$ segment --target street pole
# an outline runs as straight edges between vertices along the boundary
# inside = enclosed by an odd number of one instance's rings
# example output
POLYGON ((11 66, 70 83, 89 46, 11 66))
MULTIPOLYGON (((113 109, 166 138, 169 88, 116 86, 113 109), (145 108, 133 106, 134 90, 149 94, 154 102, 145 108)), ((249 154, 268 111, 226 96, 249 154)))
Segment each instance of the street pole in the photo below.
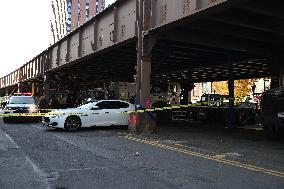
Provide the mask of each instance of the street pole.
POLYGON ((136 47, 137 53, 137 62, 136 71, 137 75, 136 82, 136 99, 135 101, 136 105, 141 103, 140 99, 141 85, 141 72, 142 54, 142 48, 143 38, 142 34, 143 26, 143 0, 136 0, 136 19, 137 43, 136 47))
POLYGON ((233 54, 229 54, 228 57, 228 80, 229 98, 229 107, 228 111, 229 119, 228 125, 229 123, 229 128, 235 128, 235 119, 234 102, 234 78, 233 61, 233 54))

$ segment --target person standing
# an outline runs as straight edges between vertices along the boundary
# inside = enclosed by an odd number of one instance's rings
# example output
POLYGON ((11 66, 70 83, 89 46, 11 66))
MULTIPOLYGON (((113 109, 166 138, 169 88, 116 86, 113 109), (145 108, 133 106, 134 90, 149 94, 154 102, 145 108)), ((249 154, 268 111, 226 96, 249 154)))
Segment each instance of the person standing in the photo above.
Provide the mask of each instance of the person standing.
POLYGON ((38 103, 39 112, 41 113, 45 113, 48 112, 49 104, 47 98, 47 96, 43 96, 45 95, 41 96, 41 97, 38 103))
POLYGON ((49 105, 51 109, 60 109, 61 107, 61 105, 58 99, 54 96, 50 99, 49 105))

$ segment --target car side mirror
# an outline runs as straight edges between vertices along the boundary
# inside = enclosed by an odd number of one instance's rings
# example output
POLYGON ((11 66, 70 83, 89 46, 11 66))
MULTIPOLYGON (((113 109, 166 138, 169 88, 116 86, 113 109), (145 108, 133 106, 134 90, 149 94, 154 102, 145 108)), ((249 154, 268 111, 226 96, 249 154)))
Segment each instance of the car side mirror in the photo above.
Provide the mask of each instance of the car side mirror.
POLYGON ((95 106, 91 107, 91 110, 98 110, 100 108, 98 106, 95 106))

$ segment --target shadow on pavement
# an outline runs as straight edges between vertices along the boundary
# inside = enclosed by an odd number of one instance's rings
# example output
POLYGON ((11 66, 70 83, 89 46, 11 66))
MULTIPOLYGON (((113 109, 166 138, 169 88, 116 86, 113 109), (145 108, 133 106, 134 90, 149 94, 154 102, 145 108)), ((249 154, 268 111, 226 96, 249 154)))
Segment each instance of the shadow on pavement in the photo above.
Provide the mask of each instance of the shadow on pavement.
MULTIPOLYGON (((81 128, 77 131, 74 132, 77 133, 84 132, 89 131, 87 132, 94 131, 123 131, 121 130, 125 131, 128 130, 128 126, 107 126, 101 127, 103 126, 98 127, 94 126, 95 127, 85 127, 81 128)), ((53 128, 48 128, 47 127, 46 132, 68 132, 63 129, 53 128)))

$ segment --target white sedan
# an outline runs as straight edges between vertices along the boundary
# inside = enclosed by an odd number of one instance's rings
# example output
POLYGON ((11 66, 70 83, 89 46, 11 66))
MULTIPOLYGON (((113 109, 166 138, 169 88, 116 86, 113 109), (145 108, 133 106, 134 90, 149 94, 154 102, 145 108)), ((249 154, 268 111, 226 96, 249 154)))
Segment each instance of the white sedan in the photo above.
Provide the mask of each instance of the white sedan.
POLYGON ((132 111, 135 110, 135 105, 129 103, 125 101, 117 100, 101 100, 97 101, 93 101, 83 105, 76 108, 72 108, 54 111, 50 113, 43 117, 43 125, 49 127, 56 128, 60 128, 64 129, 68 131, 75 131, 82 127, 103 126, 124 125, 128 125, 128 111, 132 111))

